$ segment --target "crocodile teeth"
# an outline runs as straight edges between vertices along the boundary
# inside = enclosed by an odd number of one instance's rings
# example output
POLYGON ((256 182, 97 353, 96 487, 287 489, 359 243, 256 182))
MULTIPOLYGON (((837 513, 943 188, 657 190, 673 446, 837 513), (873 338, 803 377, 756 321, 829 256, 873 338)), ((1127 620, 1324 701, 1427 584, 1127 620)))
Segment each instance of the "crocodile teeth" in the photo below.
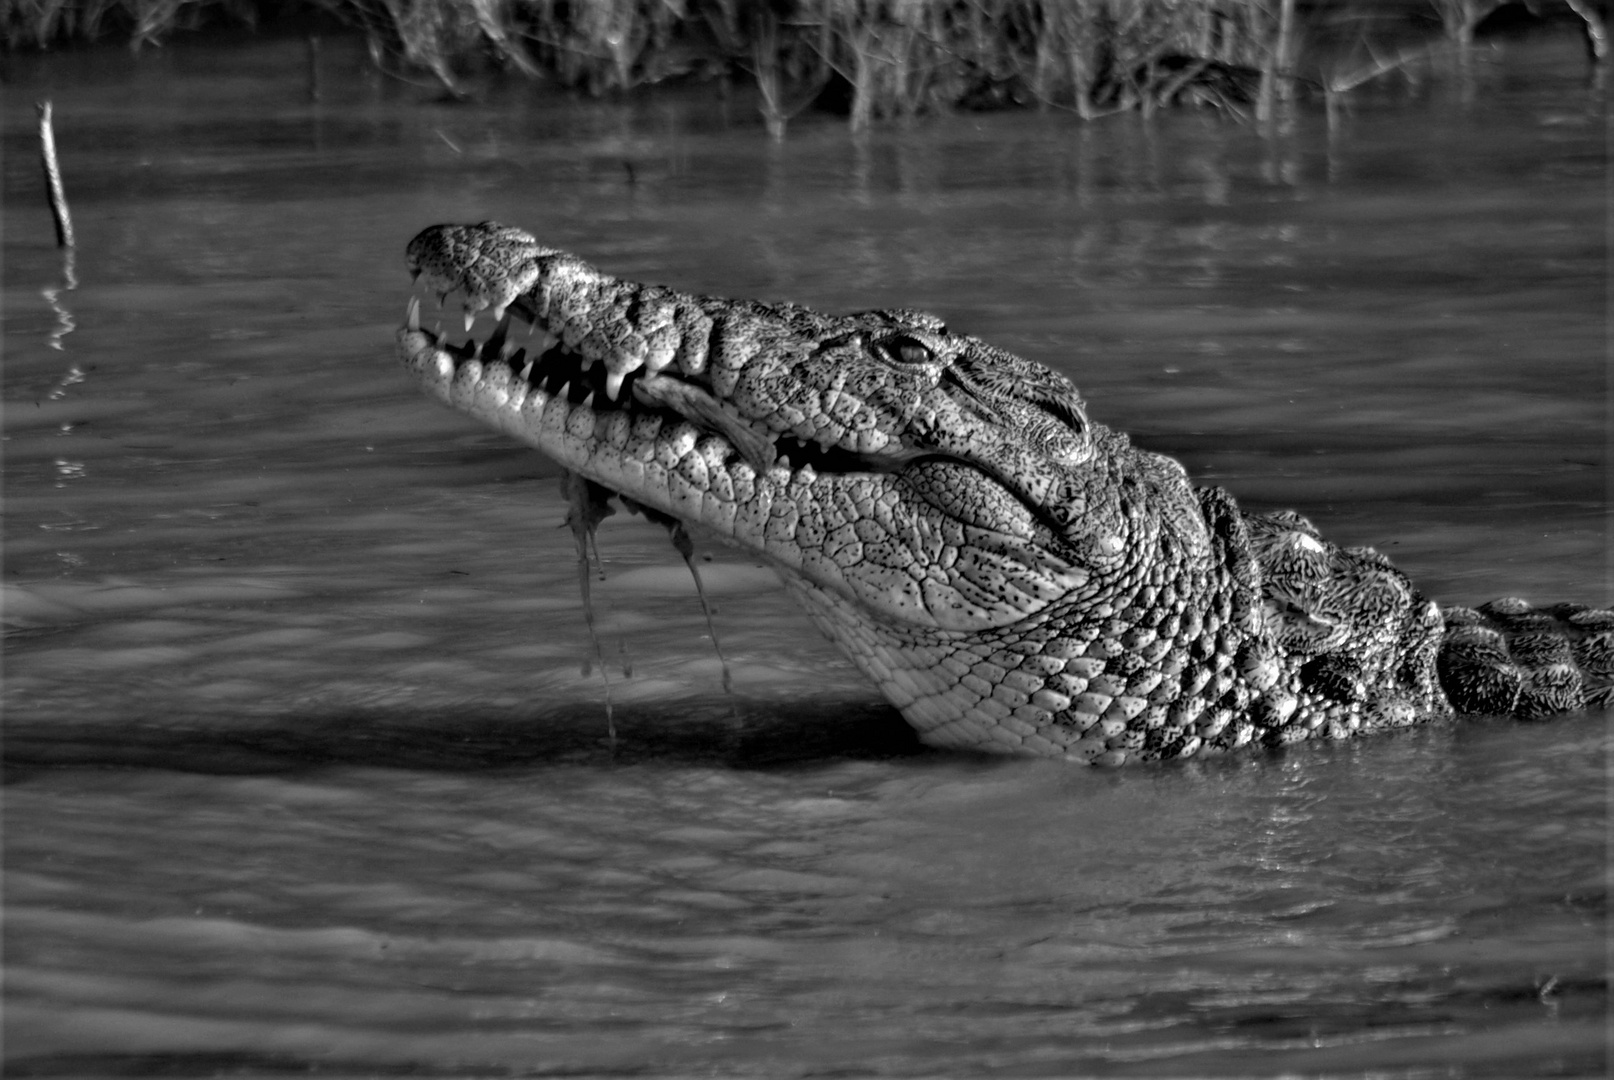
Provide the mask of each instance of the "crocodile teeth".
POLYGON ((475 312, 467 308, 464 312, 464 328, 466 333, 470 332, 473 326, 475 319, 475 312))
POLYGON ((521 369, 519 376, 522 381, 528 381, 534 366, 534 360, 529 359, 521 369))
POLYGON ((581 403, 584 408, 592 409, 594 404, 595 396, 594 391, 590 390, 581 403))
POLYGON ((406 310, 406 325, 409 330, 417 332, 420 328, 420 305, 418 297, 411 297, 406 310))
POLYGON ((608 398, 612 401, 617 401, 621 387, 626 376, 623 372, 609 371, 606 376, 605 391, 608 398))
POLYGON ((759 470, 766 470, 774 462, 775 450, 772 441, 751 428, 747 422, 724 407, 705 390, 694 384, 672 377, 650 374, 642 376, 632 384, 631 393, 637 399, 649 405, 673 410, 699 425, 715 431, 727 438, 753 467, 759 470))

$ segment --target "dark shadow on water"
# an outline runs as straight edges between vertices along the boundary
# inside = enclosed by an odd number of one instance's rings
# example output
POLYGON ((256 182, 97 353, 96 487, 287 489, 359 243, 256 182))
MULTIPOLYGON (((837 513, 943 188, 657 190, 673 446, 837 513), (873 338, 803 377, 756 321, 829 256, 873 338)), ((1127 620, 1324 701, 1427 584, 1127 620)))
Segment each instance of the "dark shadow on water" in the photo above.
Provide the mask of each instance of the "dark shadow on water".
MULTIPOLYGON (((64 768, 159 769, 210 775, 273 775, 337 766, 391 768, 436 772, 485 772, 553 765, 608 769, 619 766, 720 767, 753 770, 809 768, 837 762, 924 759, 1002 764, 1030 759, 926 747, 896 709, 879 701, 741 702, 738 718, 722 699, 661 705, 619 704, 615 711, 616 742, 609 741, 603 709, 589 702, 521 712, 479 705, 462 708, 344 708, 221 729, 218 716, 156 718, 125 716, 100 724, 33 720, 4 727, 0 783, 17 785, 44 770, 64 768)), ((1310 742, 1288 747, 1250 747, 1225 755, 1094 772, 1116 782, 1145 773, 1222 779, 1247 771, 1266 772, 1290 760, 1321 762, 1367 756, 1366 767, 1383 768, 1382 753, 1405 759, 1450 758, 1453 739, 1518 726, 1512 718, 1467 716, 1440 719, 1360 740, 1310 742)), ((1608 724, 1608 713, 1594 713, 1599 731, 1608 724)))
POLYGON ((781 768, 847 760, 881 760, 927 754, 909 725, 888 704, 856 702, 743 708, 737 721, 725 705, 619 706, 615 714, 617 743, 610 743, 602 710, 581 706, 538 714, 426 713, 398 710, 348 711, 220 731, 215 718, 195 722, 120 719, 115 725, 72 724, 69 732, 33 723, 7 729, 4 744, 4 782, 15 783, 44 767, 156 768, 210 774, 270 774, 334 765, 450 771, 476 771, 549 764, 602 766, 655 763, 719 765, 740 768, 781 768))
POLYGON ((73 1077, 98 1076, 145 1077, 197 1077, 277 1075, 366 1076, 430 1076, 451 1077, 490 1075, 485 1069, 444 1067, 434 1062, 429 1069, 415 1064, 362 1061, 346 1062, 320 1057, 317 1061, 288 1055, 274 1055, 245 1052, 182 1052, 176 1053, 124 1054, 64 1054, 7 1062, 5 1075, 13 1077, 73 1077))

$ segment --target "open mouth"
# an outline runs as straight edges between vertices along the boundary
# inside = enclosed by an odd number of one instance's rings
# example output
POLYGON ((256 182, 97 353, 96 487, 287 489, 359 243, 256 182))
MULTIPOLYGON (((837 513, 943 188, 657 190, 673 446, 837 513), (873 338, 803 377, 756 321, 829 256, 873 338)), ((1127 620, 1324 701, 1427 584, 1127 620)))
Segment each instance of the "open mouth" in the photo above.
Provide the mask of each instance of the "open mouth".
POLYGON ((581 348, 571 348, 546 328, 528 296, 514 298, 491 325, 467 311, 464 338, 455 343, 440 323, 429 330, 422 325, 422 306, 418 296, 410 299, 400 338, 412 363, 435 364, 450 393, 498 398, 496 411, 515 414, 536 390, 547 400, 562 398, 574 409, 582 406, 609 423, 618 417, 642 431, 648 420, 659 420, 663 426, 687 422, 705 434, 719 436, 728 446, 722 466, 744 461, 760 474, 779 466, 794 471, 808 465, 815 474, 893 472, 923 454, 894 447, 872 455, 779 432, 743 416, 733 404, 716 397, 703 379, 682 374, 673 363, 654 371, 647 365, 623 373, 581 348))
MULTIPOLYGON (((996 533, 1028 539, 1040 528, 1056 536, 1068 530, 1080 508, 1060 500, 1040 499, 981 455, 890 443, 871 453, 775 430, 714 393, 701 371, 691 375, 664 353, 659 368, 648 362, 633 367, 586 337, 572 346, 550 330, 530 294, 523 293, 482 319, 466 305, 464 337, 453 341, 440 322, 426 329, 419 295, 411 298, 399 337, 402 355, 434 397, 536 447, 626 498, 645 469, 658 468, 685 500, 701 501, 700 487, 727 504, 730 493, 761 480, 781 488, 874 474, 898 474, 911 484, 911 494, 954 519, 996 533), (600 470, 587 462, 617 461, 600 470), (554 401, 565 401, 567 409, 552 409, 554 401), (694 485, 677 483, 675 473, 694 485)), ((698 508, 690 501, 685 512, 699 517, 698 508)))
POLYGON ((540 450, 567 471, 568 517, 583 553, 612 496, 688 541, 687 525, 765 557, 798 580, 832 590, 898 624, 963 631, 1015 621, 1083 585, 1089 574, 1059 552, 1061 517, 1082 514, 1082 500, 1062 497, 1067 472, 1038 458, 1036 443, 991 408, 1000 399, 1013 406, 1011 421, 1057 423, 1057 417, 1015 404, 1018 387, 968 386, 971 370, 957 362, 958 344, 922 318, 870 312, 835 318, 788 306, 714 300, 612 278, 515 230, 485 226, 433 226, 411 242, 408 261, 418 286, 397 336, 400 358, 430 397, 540 450))
MULTIPOLYGON (((913 498, 964 524, 1029 538, 1039 525, 1058 534, 1072 510, 1066 466, 1090 452, 1075 392, 1012 357, 984 366, 958 363, 939 320, 913 313, 864 312, 835 319, 792 307, 713 300, 611 277, 520 230, 487 223, 430 226, 410 241, 405 259, 418 287, 398 336, 402 357, 434 398, 530 444, 606 487, 650 490, 671 487, 684 511, 721 518, 734 512, 727 491, 746 503, 754 481, 793 486, 896 474, 913 498), (438 307, 431 330, 422 325, 422 296, 438 307), (452 338, 441 326, 452 296, 452 338), (708 494, 717 501, 702 512, 691 503, 708 494)), ((868 500, 875 489, 858 485, 857 499, 868 500)))

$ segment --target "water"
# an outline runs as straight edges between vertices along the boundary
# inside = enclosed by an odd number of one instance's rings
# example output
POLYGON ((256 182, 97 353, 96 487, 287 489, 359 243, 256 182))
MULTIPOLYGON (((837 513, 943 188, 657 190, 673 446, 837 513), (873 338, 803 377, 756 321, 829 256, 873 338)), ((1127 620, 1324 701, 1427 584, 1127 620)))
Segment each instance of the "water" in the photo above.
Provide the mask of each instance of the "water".
POLYGON ((417 396, 390 356, 407 289, 401 246, 424 223, 492 218, 520 224, 621 274, 716 293, 793 299, 826 308, 913 306, 1072 374, 1094 414, 1260 508, 1296 506, 1342 543, 1375 543, 1440 600, 1614 598, 1606 549, 1606 117, 1572 42, 1547 40, 1480 57, 1472 87, 1393 84, 1361 97, 1334 131, 1308 111, 1280 138, 1195 114, 1104 122, 1016 113, 939 119, 853 141, 836 120, 803 118, 773 147, 745 103, 693 89, 602 105, 495 87, 483 104, 456 107, 362 73, 353 45, 327 41, 316 105, 296 41, 12 58, 5 117, 5 1057, 12 1075, 844 1075, 1601 1075, 1606 1067, 1606 714, 1535 724, 1471 720, 1353 744, 1116 774, 928 751, 790 606, 765 567, 720 550, 703 569, 737 690, 730 703, 686 572, 660 531, 618 516, 600 529, 608 581, 596 585, 621 744, 609 747, 553 466, 417 396), (80 237, 78 288, 47 299, 62 277, 40 191, 28 103, 49 92, 80 237))

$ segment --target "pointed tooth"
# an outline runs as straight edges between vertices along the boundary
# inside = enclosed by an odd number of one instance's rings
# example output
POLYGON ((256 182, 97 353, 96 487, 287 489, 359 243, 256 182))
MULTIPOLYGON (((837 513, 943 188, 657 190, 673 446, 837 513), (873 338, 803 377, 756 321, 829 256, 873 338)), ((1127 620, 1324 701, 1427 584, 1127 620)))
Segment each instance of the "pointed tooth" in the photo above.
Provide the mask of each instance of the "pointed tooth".
POLYGON ((606 376, 605 387, 606 396, 612 401, 617 401, 626 374, 609 370, 606 376))
POLYGON ((420 328, 420 305, 418 297, 411 297, 406 310, 406 323, 409 330, 417 332, 420 328))
POLYGON ((501 359, 513 362, 512 358, 519 352, 523 351, 512 341, 507 340, 502 343, 500 354, 501 359))
POLYGON ((594 363, 593 358, 585 356, 581 358, 581 370, 585 372, 589 371, 592 367, 594 363))
POLYGON ((502 321, 506 318, 507 308, 505 305, 497 305, 492 310, 493 317, 497 321, 502 321))
POLYGON ((529 359, 521 369, 519 377, 523 381, 529 381, 532 370, 534 365, 534 361, 529 359))
POLYGON ((776 467, 781 467, 788 471, 792 470, 793 467, 788 454, 780 454, 776 459, 774 463, 776 467))
POLYGON ((591 409, 593 408, 595 398, 595 394, 593 390, 590 390, 581 403, 583 407, 591 409))
POLYGON ((464 310, 464 326, 465 332, 469 333, 473 326, 475 319, 476 313, 469 309, 464 310))

